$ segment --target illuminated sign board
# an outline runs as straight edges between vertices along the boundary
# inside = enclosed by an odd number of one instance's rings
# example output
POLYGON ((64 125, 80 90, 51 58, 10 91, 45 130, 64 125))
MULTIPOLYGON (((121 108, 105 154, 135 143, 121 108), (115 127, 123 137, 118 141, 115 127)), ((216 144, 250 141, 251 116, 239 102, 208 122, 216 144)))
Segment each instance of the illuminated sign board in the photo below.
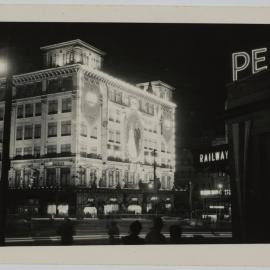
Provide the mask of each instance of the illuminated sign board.
POLYGON ((199 162, 202 163, 214 162, 219 161, 223 161, 228 159, 228 150, 218 150, 220 151, 215 151, 207 153, 203 153, 199 155, 199 162))
POLYGON ((253 50, 249 53, 244 51, 238 52, 232 54, 232 73, 233 81, 237 81, 239 73, 245 71, 249 68, 251 68, 252 75, 253 74, 269 69, 266 60, 267 48, 259 48, 253 50))
POLYGON ((221 195, 222 191, 220 190, 201 190, 200 193, 201 196, 210 196, 221 195))

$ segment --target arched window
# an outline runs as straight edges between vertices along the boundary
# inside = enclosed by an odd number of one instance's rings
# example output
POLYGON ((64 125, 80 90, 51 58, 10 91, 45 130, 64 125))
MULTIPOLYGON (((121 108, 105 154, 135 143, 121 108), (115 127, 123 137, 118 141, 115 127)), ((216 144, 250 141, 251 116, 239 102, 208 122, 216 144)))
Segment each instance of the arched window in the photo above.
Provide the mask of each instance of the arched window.
POLYGON ((109 173, 109 187, 112 187, 114 185, 113 176, 113 171, 110 170, 109 173))

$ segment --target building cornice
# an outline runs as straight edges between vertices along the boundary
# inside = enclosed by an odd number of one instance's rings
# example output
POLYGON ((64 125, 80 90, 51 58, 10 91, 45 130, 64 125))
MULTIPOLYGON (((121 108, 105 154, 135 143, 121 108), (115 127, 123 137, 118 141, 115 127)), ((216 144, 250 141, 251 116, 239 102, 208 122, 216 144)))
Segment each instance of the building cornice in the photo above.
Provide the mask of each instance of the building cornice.
POLYGON ((79 45, 84 47, 101 55, 105 55, 106 53, 87 43, 79 39, 75 39, 75 40, 68 41, 66 42, 58 43, 46 46, 40 47, 41 50, 45 51, 53 49, 56 49, 69 46, 74 46, 79 45))
POLYGON ((81 65, 81 66, 80 70, 84 73, 96 78, 104 82, 104 83, 108 83, 117 87, 119 87, 127 91, 132 94, 138 95, 149 100, 159 103, 163 105, 175 108, 177 105, 174 103, 160 98, 154 95, 144 91, 138 87, 135 86, 131 84, 116 78, 108 74, 96 69, 91 69, 88 67, 81 65))
MULTIPOLYGON (((41 70, 36 71, 17 75, 13 75, 12 80, 13 78, 13 82, 15 85, 19 85, 25 83, 29 83, 37 81, 41 81, 43 79, 53 78, 60 75, 68 75, 79 71, 80 65, 76 64, 73 64, 75 65, 65 66, 41 70)), ((6 78, 2 77, 3 78, 0 78, 0 84, 2 83, 1 82, 5 82, 6 78)))
MULTIPOLYGON (((86 74, 97 79, 109 84, 120 88, 125 91, 127 91, 131 94, 138 95, 142 97, 152 101, 169 107, 176 108, 177 106, 176 104, 170 101, 165 100, 150 93, 144 91, 138 87, 119 79, 112 76, 102 71, 96 69, 92 69, 86 66, 78 64, 71 65, 53 68, 35 71, 33 72, 16 75, 13 75, 13 84, 17 85, 39 81, 43 79, 47 79, 56 77, 60 75, 69 75, 81 71, 86 74)), ((2 77, 0 80, 0 85, 5 82, 6 78, 2 77)))

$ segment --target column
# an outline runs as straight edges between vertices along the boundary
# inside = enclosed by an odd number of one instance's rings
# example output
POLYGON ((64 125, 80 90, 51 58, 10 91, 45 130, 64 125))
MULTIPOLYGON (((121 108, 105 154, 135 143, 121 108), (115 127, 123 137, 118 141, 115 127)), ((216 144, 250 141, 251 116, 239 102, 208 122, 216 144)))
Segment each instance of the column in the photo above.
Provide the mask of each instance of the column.
POLYGON ((10 156, 11 160, 16 154, 15 151, 16 151, 15 147, 16 139, 15 134, 16 128, 16 124, 17 110, 17 104, 15 103, 12 104, 11 119, 10 137, 10 156))
POLYGON ((41 132, 41 143, 40 147, 41 155, 42 156, 46 154, 46 145, 48 130, 47 113, 48 110, 47 105, 47 96, 42 96, 44 97, 41 97, 41 132))
POLYGON ((103 162, 106 162, 107 160, 107 143, 108 123, 108 88, 106 84, 102 82, 100 82, 100 89, 102 97, 100 101, 101 103, 101 140, 100 138, 101 146, 101 154, 103 162))

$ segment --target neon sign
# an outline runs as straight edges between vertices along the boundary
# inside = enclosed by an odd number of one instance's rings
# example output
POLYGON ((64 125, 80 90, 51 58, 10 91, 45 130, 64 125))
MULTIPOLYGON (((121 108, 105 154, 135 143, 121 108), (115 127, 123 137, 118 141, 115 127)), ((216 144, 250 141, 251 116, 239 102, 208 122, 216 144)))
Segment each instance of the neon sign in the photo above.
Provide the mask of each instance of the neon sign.
POLYGON ((222 150, 220 151, 213 152, 202 154, 200 154, 199 161, 201 163, 214 162, 219 161, 223 161, 228 159, 228 150, 222 150))
POLYGON ((251 51, 251 55, 248 53, 243 51, 234 53, 232 55, 232 71, 233 81, 237 81, 238 79, 238 73, 245 70, 251 65, 252 74, 254 74, 268 69, 268 65, 266 63, 265 65, 266 58, 265 54, 267 53, 267 48, 259 48, 251 51))

